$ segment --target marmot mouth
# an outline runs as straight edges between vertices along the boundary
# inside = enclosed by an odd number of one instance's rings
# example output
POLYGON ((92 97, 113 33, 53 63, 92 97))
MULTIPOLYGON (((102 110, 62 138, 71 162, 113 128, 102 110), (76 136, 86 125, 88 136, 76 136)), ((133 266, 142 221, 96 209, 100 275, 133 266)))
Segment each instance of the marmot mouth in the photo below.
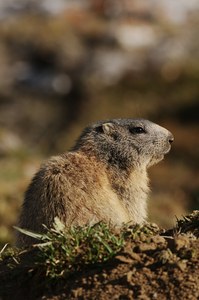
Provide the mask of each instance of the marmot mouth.
POLYGON ((171 148, 171 146, 167 147, 169 148, 164 152, 164 155, 168 154, 170 152, 171 148))

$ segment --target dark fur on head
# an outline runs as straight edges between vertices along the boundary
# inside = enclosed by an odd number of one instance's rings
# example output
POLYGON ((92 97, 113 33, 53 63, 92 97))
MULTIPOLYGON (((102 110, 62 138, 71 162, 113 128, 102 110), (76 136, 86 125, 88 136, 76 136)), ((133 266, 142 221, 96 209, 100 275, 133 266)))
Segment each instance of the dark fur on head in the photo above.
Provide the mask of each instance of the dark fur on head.
POLYGON ((164 156, 170 149, 170 145, 173 140, 173 137, 171 133, 162 127, 147 120, 141 119, 112 119, 114 120, 103 121, 93 124, 85 129, 78 140, 74 150, 81 150, 91 155, 93 154, 101 160, 105 162, 121 169, 127 169, 140 166, 143 167, 143 161, 145 161, 145 166, 148 167, 162 160, 164 156))

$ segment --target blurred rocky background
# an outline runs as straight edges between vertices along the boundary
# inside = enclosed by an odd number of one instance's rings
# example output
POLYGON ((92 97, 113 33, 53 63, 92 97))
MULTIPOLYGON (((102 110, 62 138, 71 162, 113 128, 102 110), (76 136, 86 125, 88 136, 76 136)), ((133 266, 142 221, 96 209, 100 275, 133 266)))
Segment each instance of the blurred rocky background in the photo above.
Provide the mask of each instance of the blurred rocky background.
POLYGON ((199 51, 199 0, 193 0, 75 0, 0 0, 0 244, 13 243, 14 239, 13 225, 15 225, 23 199, 24 192, 31 178, 43 159, 51 155, 63 152, 71 147, 84 126, 93 121, 119 117, 140 117, 147 118, 164 126, 174 133, 175 139, 172 151, 163 162, 150 170, 152 191, 149 203, 149 219, 164 227, 172 226, 176 219, 188 212, 199 208, 199 51))

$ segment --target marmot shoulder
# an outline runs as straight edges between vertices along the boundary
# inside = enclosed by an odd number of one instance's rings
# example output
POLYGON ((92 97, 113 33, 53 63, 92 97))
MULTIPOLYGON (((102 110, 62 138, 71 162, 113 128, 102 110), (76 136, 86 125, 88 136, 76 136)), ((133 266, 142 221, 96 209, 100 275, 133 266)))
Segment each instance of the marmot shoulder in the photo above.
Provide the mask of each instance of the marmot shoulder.
MULTIPOLYGON (((158 125, 147 120, 139 119, 115 119, 107 121, 101 121, 91 125, 83 131, 76 144, 72 150, 61 155, 53 157, 43 164, 32 180, 26 192, 18 227, 37 232, 44 232, 44 225, 51 227, 56 215, 67 226, 76 225, 93 224, 100 221, 104 221, 113 225, 120 226, 126 222, 130 222, 142 224, 146 220, 147 214, 147 208, 148 182, 147 169, 151 166, 163 159, 164 155, 169 152, 173 139, 173 135, 166 129, 158 125)), ((17 246, 25 246, 36 241, 19 233, 17 239, 17 246)))

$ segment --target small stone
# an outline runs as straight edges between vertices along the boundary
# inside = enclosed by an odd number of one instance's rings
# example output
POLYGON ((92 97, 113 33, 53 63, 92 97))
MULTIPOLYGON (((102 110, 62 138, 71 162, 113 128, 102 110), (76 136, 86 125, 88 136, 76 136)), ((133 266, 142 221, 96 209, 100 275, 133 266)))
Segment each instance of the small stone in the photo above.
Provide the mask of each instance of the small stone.
POLYGON ((189 239, 185 236, 179 235, 181 236, 176 237, 174 241, 175 245, 177 251, 181 249, 181 248, 188 247, 189 243, 189 239))
POLYGON ((166 242, 164 237, 160 236, 156 235, 158 236, 154 236, 150 239, 155 243, 160 244, 161 243, 165 243, 166 242))
POLYGON ((141 252, 150 251, 151 250, 155 250, 157 247, 155 243, 151 243, 147 244, 148 243, 143 243, 138 246, 138 247, 140 251, 141 252))
POLYGON ((117 259, 122 262, 124 263, 128 263, 126 264, 131 263, 134 261, 130 258, 126 257, 122 255, 117 255, 116 258, 117 259))
POLYGON ((182 271, 184 271, 186 269, 187 265, 185 261, 178 261, 177 264, 178 268, 182 271))

